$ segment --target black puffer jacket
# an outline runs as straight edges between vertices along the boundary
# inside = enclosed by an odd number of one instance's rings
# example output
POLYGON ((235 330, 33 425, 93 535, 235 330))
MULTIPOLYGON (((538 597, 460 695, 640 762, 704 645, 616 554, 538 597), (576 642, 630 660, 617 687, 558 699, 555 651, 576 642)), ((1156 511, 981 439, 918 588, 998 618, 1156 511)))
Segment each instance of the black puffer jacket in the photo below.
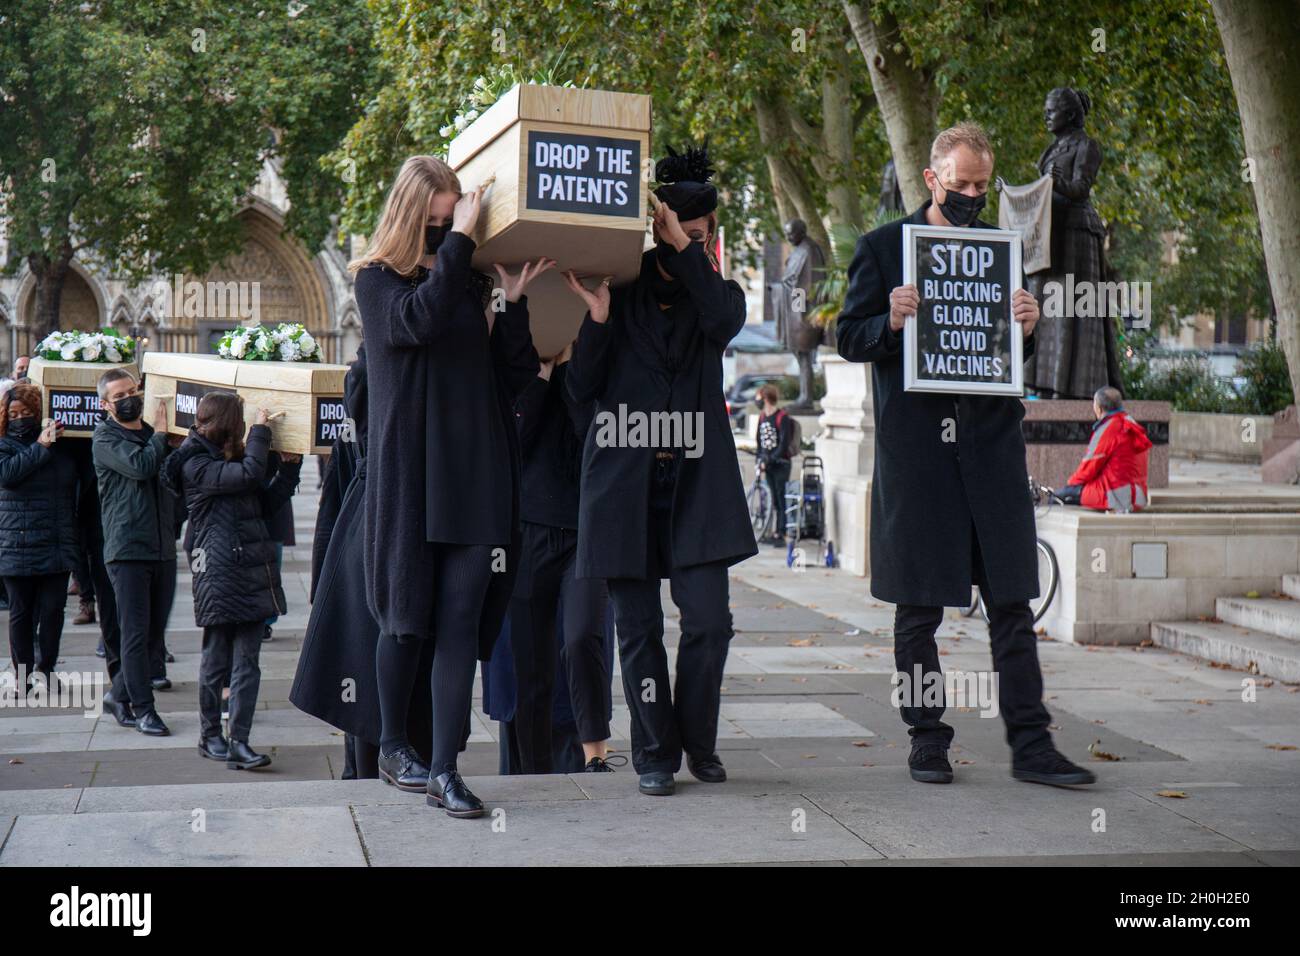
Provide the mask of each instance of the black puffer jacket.
POLYGON ((250 429, 242 460, 226 461, 220 448, 192 430, 183 445, 164 462, 163 483, 184 496, 188 509, 192 542, 193 592, 196 624, 201 627, 259 621, 285 612, 286 602, 275 560, 275 544, 268 532, 264 517, 273 513, 291 498, 299 481, 300 462, 284 462, 269 485, 263 486, 271 435, 267 426, 255 425, 250 429))
POLYGON ((76 563, 77 547, 76 503, 78 476, 72 457, 56 445, 49 449, 35 441, 29 445, 7 436, 0 439, 0 576, 34 576, 69 571, 76 563))

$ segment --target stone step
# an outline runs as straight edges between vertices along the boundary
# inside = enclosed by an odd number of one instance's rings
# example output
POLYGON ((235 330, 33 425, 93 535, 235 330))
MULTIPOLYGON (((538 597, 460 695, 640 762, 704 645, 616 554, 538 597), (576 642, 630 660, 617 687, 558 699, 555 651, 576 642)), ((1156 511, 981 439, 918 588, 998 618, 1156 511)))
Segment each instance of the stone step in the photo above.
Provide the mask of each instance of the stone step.
POLYGON ((1185 621, 1181 622, 1152 622, 1151 638, 1156 645, 1210 661, 1227 665, 1249 672, 1289 682, 1300 682, 1300 643, 1265 632, 1222 622, 1185 621))
POLYGON ((1252 598, 1230 596, 1216 598, 1216 616, 1226 623, 1240 627, 1262 631, 1274 636, 1300 642, 1300 602, 1286 598, 1252 598))
POLYGON ((1283 576, 1282 583, 1282 592, 1293 598, 1300 600, 1300 574, 1288 574, 1283 576))

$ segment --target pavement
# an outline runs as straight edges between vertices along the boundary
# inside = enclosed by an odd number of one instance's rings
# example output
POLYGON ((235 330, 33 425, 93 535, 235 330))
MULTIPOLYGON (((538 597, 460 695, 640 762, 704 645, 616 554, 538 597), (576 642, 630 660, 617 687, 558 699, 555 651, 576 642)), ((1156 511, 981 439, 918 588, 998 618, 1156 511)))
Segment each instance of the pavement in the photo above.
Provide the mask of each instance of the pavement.
MULTIPOLYGON (((1056 789, 1012 781, 1002 724, 977 693, 947 713, 955 730, 953 786, 915 784, 906 774, 907 736, 891 699, 892 608, 870 597, 866 580, 816 565, 813 549, 804 568, 786 568, 783 552, 769 549, 731 571, 731 601, 736 630, 725 673, 718 747, 730 778, 722 785, 701 784, 682 771, 675 797, 643 797, 630 767, 613 774, 497 777, 497 726, 477 708, 461 771, 491 811, 478 821, 457 821, 378 781, 342 781, 342 734, 293 708, 287 700, 306 620, 316 472, 309 462, 295 508, 299 547, 286 550, 285 580, 291 608, 263 649, 261 695, 251 743, 275 761, 266 771, 235 772, 196 754, 199 630, 193 626, 189 575, 181 574, 169 634, 173 690, 158 694, 158 707, 174 736, 157 740, 69 709, 0 708, 0 866, 173 865, 395 866, 435 863, 532 865, 812 864, 821 865, 1296 865, 1300 859, 1300 689, 1154 647, 1077 646, 1041 640, 1039 649, 1057 746, 1101 778, 1094 788, 1056 789)), ((986 626, 953 611, 938 634, 945 671, 986 676, 990 666, 986 626)), ((59 670, 97 673, 96 626, 66 627, 59 670)), ((616 676, 613 749, 628 752, 628 716, 616 676)), ((1240 470, 1196 466, 1179 480, 1241 480, 1240 470)), ((668 644, 675 649, 678 621, 665 587, 668 644)))

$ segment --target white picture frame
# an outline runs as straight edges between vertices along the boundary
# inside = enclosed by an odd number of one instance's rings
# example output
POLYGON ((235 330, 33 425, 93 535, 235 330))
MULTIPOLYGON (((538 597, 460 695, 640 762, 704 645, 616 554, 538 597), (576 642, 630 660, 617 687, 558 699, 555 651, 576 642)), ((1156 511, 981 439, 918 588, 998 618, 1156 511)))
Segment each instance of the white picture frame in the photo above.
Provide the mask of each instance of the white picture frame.
MULTIPOLYGON (((1011 377, 1010 382, 967 382, 928 378, 921 373, 918 337, 918 315, 907 317, 903 332, 904 390, 910 392, 948 393, 1024 397, 1024 360, 1023 333, 1010 335, 1011 377)), ((944 227, 908 223, 903 225, 903 283, 916 285, 917 276, 917 239, 950 239, 1007 244, 1010 275, 1006 279, 1007 312, 1011 322, 1016 325, 1012 312, 1011 299, 1017 289, 1022 288, 1022 240, 1018 232, 998 229, 944 227)))

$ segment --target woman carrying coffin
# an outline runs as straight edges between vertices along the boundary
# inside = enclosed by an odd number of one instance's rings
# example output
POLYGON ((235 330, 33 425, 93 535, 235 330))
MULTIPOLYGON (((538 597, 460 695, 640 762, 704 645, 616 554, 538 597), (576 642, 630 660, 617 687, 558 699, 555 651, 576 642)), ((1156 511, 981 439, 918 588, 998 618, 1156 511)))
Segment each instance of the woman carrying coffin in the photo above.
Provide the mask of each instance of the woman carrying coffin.
POLYGON ((375 657, 381 718, 379 776, 402 789, 427 792, 429 805, 442 806, 451 816, 478 817, 485 809, 456 771, 468 718, 476 659, 488 659, 509 602, 519 548, 519 452, 511 405, 538 372, 523 293, 531 279, 555 264, 542 258, 513 277, 497 266, 505 290, 500 312, 489 306, 492 281, 469 267, 483 188, 464 194, 455 173, 439 158, 418 155, 406 160, 392 188, 367 252, 351 264, 367 348, 369 413, 364 564, 368 602, 381 634, 375 657), (433 738, 430 765, 424 764, 407 739, 407 714, 425 640, 432 641, 433 738))
POLYGON ((727 775, 715 750, 721 681, 732 628, 727 567, 757 553, 722 388, 722 353, 746 321, 743 289, 720 275, 710 249, 716 235, 717 193, 705 150, 690 149, 683 157, 673 153, 656 166, 654 248, 644 254, 638 280, 612 293, 605 282, 589 292, 570 271, 565 280, 588 306, 566 377, 575 402, 596 401, 595 419, 587 435, 582 466, 576 576, 606 579, 616 619, 625 694, 631 713, 633 762, 643 794, 671 795, 684 749, 689 771, 703 782, 723 782, 727 775), (682 618, 675 687, 671 692, 663 634, 661 578, 667 578, 682 618), (634 420, 669 421, 668 443, 653 426, 620 436, 617 423, 634 420))

